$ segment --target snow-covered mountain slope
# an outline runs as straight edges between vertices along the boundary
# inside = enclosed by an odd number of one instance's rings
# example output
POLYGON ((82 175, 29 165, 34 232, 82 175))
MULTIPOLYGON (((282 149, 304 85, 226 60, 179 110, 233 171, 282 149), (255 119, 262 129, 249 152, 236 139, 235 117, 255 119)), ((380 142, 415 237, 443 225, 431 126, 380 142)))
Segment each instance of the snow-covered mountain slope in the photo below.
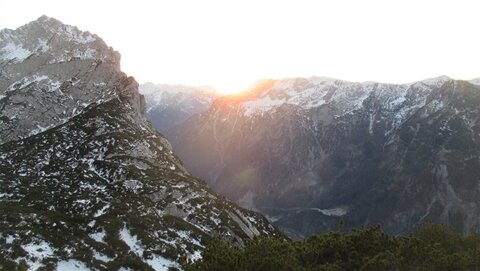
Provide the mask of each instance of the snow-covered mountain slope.
POLYGON ((119 54, 104 44, 98 37, 64 25, 52 18, 43 17, 16 30, 3 30, 0 44, 4 47, 0 53, 1 65, 0 92, 3 96, 0 102, 0 270, 14 270, 25 267, 29 270, 159 270, 182 269, 182 264, 199 258, 202 250, 213 238, 222 238, 237 244, 259 235, 280 236, 278 231, 261 216, 256 213, 242 209, 210 190, 204 182, 191 176, 171 149, 170 143, 147 122, 144 97, 139 94, 137 81, 121 72, 119 66, 119 54), (41 50, 36 49, 39 43, 43 45, 41 50))
POLYGON ((219 96, 215 89, 207 86, 203 87, 193 87, 187 86, 146 83, 140 85, 139 90, 145 97, 147 105, 147 118, 151 121, 153 126, 159 131, 164 132, 171 128, 180 124, 193 115, 206 111, 219 96))
POLYGON ((476 85, 480 85, 480 78, 475 78, 477 79, 473 79, 469 81, 471 83, 476 85))
POLYGON ((480 87, 464 81, 442 77, 402 85, 384 84, 372 82, 356 83, 326 78, 296 78, 280 80, 263 80, 244 94, 218 98, 209 110, 191 118, 167 134, 175 149, 191 172, 206 179, 216 190, 247 207, 261 210, 279 225, 301 236, 321 231, 336 230, 339 218, 343 217, 347 227, 379 223, 392 233, 405 233, 426 219, 449 224, 462 233, 480 231, 480 206, 478 185, 480 162, 480 87))
POLYGON ((423 81, 400 85, 381 84, 373 82, 356 83, 321 77, 314 77, 306 79, 298 78, 275 81, 264 81, 259 83, 260 88, 255 87, 243 95, 249 98, 245 101, 242 101, 242 96, 231 96, 231 100, 240 99, 240 103, 236 102, 233 104, 238 105, 243 114, 250 117, 274 112, 279 108, 285 106, 297 107, 307 111, 311 109, 320 107, 325 104, 333 106, 339 111, 340 115, 349 114, 363 106, 363 102, 374 92, 378 99, 385 100, 385 103, 389 110, 394 110, 403 104, 409 102, 417 106, 421 106, 425 104, 425 100, 431 88, 442 84, 452 79, 445 76, 429 79, 423 81))

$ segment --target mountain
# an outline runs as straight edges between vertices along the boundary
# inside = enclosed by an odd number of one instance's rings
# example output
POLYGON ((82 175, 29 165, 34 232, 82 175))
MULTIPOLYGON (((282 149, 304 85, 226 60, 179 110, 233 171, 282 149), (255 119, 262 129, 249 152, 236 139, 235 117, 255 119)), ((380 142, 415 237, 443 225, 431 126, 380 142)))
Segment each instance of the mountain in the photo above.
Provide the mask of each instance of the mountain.
POLYGON ((346 229, 363 225, 381 224, 389 233, 404 234, 426 220, 449 224, 463 234, 480 231, 480 187, 478 183, 480 179, 480 86, 443 76, 422 81, 399 85, 370 82, 357 83, 319 77, 261 81, 251 89, 240 95, 223 97, 215 101, 209 110, 193 117, 168 133, 174 148, 192 173, 205 179, 218 191, 247 208, 259 210, 295 237, 307 236, 313 233, 336 230, 340 219, 344 220, 346 229))
POLYGON ((153 128, 146 118, 145 99, 138 91, 138 83, 120 71, 120 55, 96 36, 42 15, 38 20, 16 29, 0 31, 0 253, 0 270, 15 270, 27 267, 31 270, 159 270, 182 269, 182 264, 198 259, 202 250, 210 241, 219 238, 241 246, 245 240, 259 235, 280 236, 279 232, 264 218, 256 213, 242 209, 214 192, 201 180, 190 175, 172 150, 169 142, 153 128))
POLYGON ((469 81, 471 83, 476 85, 480 85, 480 78, 475 78, 477 79, 473 79, 469 81))
POLYGON ((204 112, 211 106, 213 102, 219 95, 214 88, 206 86, 204 87, 194 87, 179 85, 173 85, 146 83, 139 86, 140 93, 144 95, 147 103, 147 118, 158 131, 164 132, 182 123, 191 116, 204 112))

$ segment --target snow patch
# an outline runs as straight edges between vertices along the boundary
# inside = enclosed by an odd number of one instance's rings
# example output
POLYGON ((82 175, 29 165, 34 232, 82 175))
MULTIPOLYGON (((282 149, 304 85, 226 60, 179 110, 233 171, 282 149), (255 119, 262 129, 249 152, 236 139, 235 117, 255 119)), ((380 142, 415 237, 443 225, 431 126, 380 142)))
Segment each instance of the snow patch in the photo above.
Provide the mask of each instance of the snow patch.
POLYGON ((396 108, 402 104, 407 100, 406 97, 406 89, 402 89, 402 91, 397 91, 402 93, 399 96, 395 97, 392 98, 394 99, 389 99, 387 103, 387 108, 391 109, 395 109, 396 108))
POLYGON ((79 31, 76 27, 67 25, 65 27, 65 34, 69 40, 80 44, 85 44, 94 42, 96 39, 94 36, 87 32, 83 32, 79 31))
POLYGON ((181 266, 177 263, 173 261, 157 255, 152 255, 151 258, 150 258, 146 260, 147 262, 154 270, 159 271, 166 271, 173 267, 181 270, 181 266))
POLYGON ((108 256, 104 254, 94 250, 93 255, 94 258, 101 261, 106 262, 112 261, 115 258, 108 257, 108 256))
POLYGON ((29 265, 32 270, 36 270, 42 266, 43 266, 42 261, 46 258, 53 256, 54 251, 53 250, 49 243, 46 242, 42 240, 42 241, 31 243, 24 245, 21 246, 25 252, 29 255, 29 259, 26 259, 27 264, 29 265))
POLYGON ((178 183, 180 184, 171 185, 172 188, 179 189, 186 187, 186 184, 184 183, 178 183))
POLYGON ((129 231, 126 227, 125 227, 120 230, 120 239, 125 242, 132 252, 136 254, 137 256, 142 257, 143 257, 143 250, 138 241, 136 236, 131 235, 129 231))
POLYGON ((123 184, 123 185, 126 189, 135 192, 133 193, 138 193, 143 187, 143 183, 137 180, 125 180, 123 184))
POLYGON ((261 114, 271 110, 276 107, 280 106, 286 103, 286 100, 284 99, 279 100, 275 100, 269 97, 265 97, 265 98, 247 102, 243 105, 244 111, 245 116, 250 116, 256 114, 261 114))
POLYGON ((108 203, 100 209, 96 211, 96 214, 95 212, 94 217, 98 217, 105 214, 107 209, 110 207, 110 204, 108 203))
POLYGON ((9 193, 0 193, 0 198, 8 197, 6 198, 11 197, 15 194, 9 193))
POLYGON ((91 271, 91 269, 86 266, 86 264, 77 260, 69 259, 71 260, 65 261, 59 261, 57 264, 57 271, 91 271))
MULTIPOLYGON (((141 244, 137 238, 137 236, 131 235, 128 229, 125 227, 120 230, 120 239, 125 242, 132 252, 139 257, 143 258, 143 254, 144 250, 141 245, 141 244)), ((156 271, 165 270, 169 270, 170 267, 174 267, 178 269, 182 269, 179 264, 171 260, 165 258, 158 255, 152 254, 146 260, 149 265, 156 271)))
MULTIPOLYGON (((176 231, 177 235, 181 238, 190 242, 191 243, 200 247, 204 247, 199 241, 192 237, 191 236, 191 232, 187 231, 176 231)), ((170 230, 174 231, 176 230, 172 229, 170 230)))
POLYGON ((102 229, 101 231, 89 234, 89 237, 96 241, 96 242, 105 243, 104 239, 106 235, 106 232, 102 229))
POLYGON ((84 60, 91 59, 95 59, 96 52, 97 51, 91 48, 87 48, 85 51, 81 51, 77 49, 74 50, 73 55, 74 58, 84 60))
POLYGON ((16 62, 20 62, 24 60, 29 57, 32 53, 32 52, 22 47, 22 45, 17 45, 11 42, 10 42, 1 49, 0 50, 0 59, 5 60, 12 60, 16 62))
POLYGON ((32 243, 24 245, 22 245, 22 247, 30 256, 40 258, 42 259, 53 255, 53 250, 48 243, 42 240, 43 241, 41 241, 37 243, 32 243))
POLYGON ((32 130, 29 134, 29 136, 32 136, 43 132, 50 128, 52 126, 44 127, 43 127, 37 124, 37 128, 32 130))
POLYGON ((60 88, 61 84, 59 81, 50 79, 48 76, 44 75, 39 75, 37 74, 32 76, 26 77, 21 80, 17 81, 10 85, 7 89, 7 91, 13 91, 17 90, 22 89, 32 84, 37 84, 41 82, 43 83, 41 85, 37 87, 40 90, 48 92, 52 92, 57 90, 60 88))
POLYGON ((6 244, 12 244, 15 240, 19 239, 14 236, 10 235, 9 235, 7 236, 6 237, 6 244))
POLYGON ((190 258, 192 261, 196 261, 202 259, 201 251, 197 250, 196 252, 195 250, 193 254, 190 254, 190 258))
POLYGON ((309 208, 309 210, 317 211, 327 216, 343 216, 347 214, 348 212, 348 208, 344 207, 335 207, 337 208, 327 209, 313 208, 309 208))
POLYGON ((48 41, 43 39, 38 38, 40 39, 38 39, 39 45, 37 47, 36 51, 44 53, 45 52, 50 48, 48 45, 48 41))

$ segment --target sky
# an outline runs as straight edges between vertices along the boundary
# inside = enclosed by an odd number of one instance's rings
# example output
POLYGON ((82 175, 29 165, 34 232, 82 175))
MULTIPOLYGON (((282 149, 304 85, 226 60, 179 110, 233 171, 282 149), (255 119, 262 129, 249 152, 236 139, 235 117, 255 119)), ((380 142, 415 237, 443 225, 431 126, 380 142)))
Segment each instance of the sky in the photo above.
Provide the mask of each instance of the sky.
POLYGON ((122 70, 133 76, 141 83, 147 82, 192 85, 212 85, 222 92, 233 92, 245 89, 259 79, 296 77, 324 76, 353 81, 375 81, 389 83, 405 83, 445 75, 458 79, 480 78, 480 0, 330 0, 252 0, 233 1, 229 0, 150 0, 123 1, 95 0, 0 0, 0 29, 7 28, 14 29, 44 15, 53 17, 63 22, 97 34, 122 55, 122 70))

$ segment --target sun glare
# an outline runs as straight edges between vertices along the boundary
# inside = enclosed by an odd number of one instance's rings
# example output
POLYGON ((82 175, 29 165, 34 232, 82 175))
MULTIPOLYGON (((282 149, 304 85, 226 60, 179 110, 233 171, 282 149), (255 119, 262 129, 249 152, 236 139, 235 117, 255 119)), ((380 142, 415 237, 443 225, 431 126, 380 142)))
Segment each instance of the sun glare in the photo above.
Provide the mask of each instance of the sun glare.
POLYGON ((221 81, 213 83, 215 88, 220 94, 225 95, 235 94, 240 93, 248 89, 252 84, 252 80, 242 79, 226 79, 221 81))
POLYGON ((302 76, 326 76, 352 81, 377 81, 391 83, 404 83, 445 74, 454 78, 471 79, 479 76, 478 71, 480 39, 476 34, 479 21, 477 1, 461 0, 438 1, 430 0, 383 1, 379 0, 313 1, 308 0, 286 1, 265 0, 223 1, 212 0, 198 1, 128 1, 118 7, 115 13, 110 13, 111 1, 84 0, 75 10, 59 4, 58 0, 23 1, 0 1, 0 28, 15 28, 44 14, 99 35, 111 46, 122 54, 122 70, 136 78, 140 82, 172 83, 188 85, 213 85, 223 94, 237 93, 249 88, 253 82, 263 79, 302 76), (124 20, 125 16, 134 16, 132 20, 124 20))

